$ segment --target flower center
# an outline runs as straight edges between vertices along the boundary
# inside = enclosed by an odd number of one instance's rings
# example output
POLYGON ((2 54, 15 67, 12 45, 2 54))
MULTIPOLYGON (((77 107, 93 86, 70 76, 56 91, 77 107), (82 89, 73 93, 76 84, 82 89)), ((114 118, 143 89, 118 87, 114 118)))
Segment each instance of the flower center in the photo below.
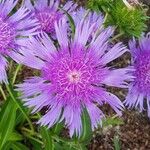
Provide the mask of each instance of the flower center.
POLYGON ((68 73, 68 78, 70 82, 74 83, 78 83, 80 80, 81 76, 80 72, 76 71, 73 71, 68 73))
POLYGON ((1 17, 0 19, 0 51, 1 53, 5 52, 6 48, 9 48, 14 40, 15 35, 15 31, 14 27, 11 27, 8 23, 3 21, 1 17))
POLYGON ((39 12, 35 15, 37 15, 37 19, 39 20, 41 26, 41 30, 42 30, 48 33, 54 33, 55 29, 54 30, 54 25, 55 21, 58 21, 60 19, 61 15, 61 14, 55 11, 41 11, 43 12, 39 12))
POLYGON ((150 91, 150 53, 148 54, 149 53, 145 53, 140 55, 138 59, 135 66, 136 70, 135 74, 136 78, 136 83, 138 84, 138 88, 141 92, 145 92, 150 91))

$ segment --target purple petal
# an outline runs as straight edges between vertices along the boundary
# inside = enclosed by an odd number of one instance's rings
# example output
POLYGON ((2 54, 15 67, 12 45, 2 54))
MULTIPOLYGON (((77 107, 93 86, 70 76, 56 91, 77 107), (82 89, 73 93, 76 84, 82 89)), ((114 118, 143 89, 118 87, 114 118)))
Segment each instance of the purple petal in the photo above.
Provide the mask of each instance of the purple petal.
POLYGON ((6 69, 7 65, 7 61, 4 57, 0 55, 0 83, 4 82, 7 83, 8 82, 7 79, 6 69))
POLYGON ((121 44, 123 43, 118 43, 112 47, 101 59, 101 63, 106 64, 114 60, 119 57, 123 54, 129 50, 123 45, 121 44))

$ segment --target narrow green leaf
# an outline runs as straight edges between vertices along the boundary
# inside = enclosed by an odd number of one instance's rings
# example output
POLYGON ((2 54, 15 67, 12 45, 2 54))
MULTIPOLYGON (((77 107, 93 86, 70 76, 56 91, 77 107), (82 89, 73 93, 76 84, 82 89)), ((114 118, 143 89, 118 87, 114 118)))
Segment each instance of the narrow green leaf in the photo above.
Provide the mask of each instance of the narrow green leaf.
POLYGON ((9 136, 10 136, 13 130, 15 124, 16 112, 17 108, 15 103, 13 101, 9 101, 9 102, 6 108, 5 107, 5 111, 2 111, 0 114, 1 117, 2 115, 0 122, 0 132, 1 136, 0 141, 0 150, 3 150, 3 145, 9 140, 9 136))
POLYGON ((78 150, 87 150, 87 147, 83 144, 79 144, 79 146, 78 150))
POLYGON ((13 89, 11 85, 12 84, 7 84, 6 87, 10 95, 10 96, 12 99, 16 104, 18 108, 22 113, 28 122, 31 129, 33 133, 34 132, 34 128, 30 119, 28 116, 28 114, 26 110, 22 104, 20 100, 16 99, 17 95, 17 94, 13 89))
POLYGON ((33 149, 34 150, 42 150, 42 144, 41 144, 38 142, 32 139, 28 140, 31 142, 33 149))
POLYGON ((54 145, 54 150, 65 150, 63 146, 57 142, 55 142, 54 145))
POLYGON ((16 125, 23 124, 24 123, 26 119, 24 115, 22 114, 24 113, 20 113, 20 110, 17 110, 16 122, 15 123, 16 125))
POLYGON ((49 129, 46 129, 46 127, 41 127, 40 132, 42 136, 42 139, 44 143, 45 150, 54 150, 54 142, 51 136, 51 133, 49 129))
POLYGON ((3 145, 3 150, 10 150, 11 148, 11 142, 6 142, 4 146, 3 145))
POLYGON ((85 108, 82 114, 82 125, 83 129, 82 134, 80 140, 82 142, 89 143, 92 138, 92 134, 91 121, 88 113, 86 109, 85 108))
POLYGON ((67 16, 69 21, 72 32, 72 37, 74 37, 75 31, 75 23, 71 15, 65 10, 61 8, 67 16))
POLYGON ((23 140, 23 136, 20 134, 16 132, 12 132, 9 136, 9 139, 7 140, 12 141, 19 141, 23 140))
POLYGON ((118 136, 115 136, 113 140, 114 144, 115 150, 121 150, 120 145, 120 141, 118 136))
POLYGON ((62 130, 64 127, 64 123, 62 121, 61 123, 57 123, 52 131, 55 132, 53 133, 59 135, 62 130))
POLYGON ((11 144, 11 149, 14 150, 28 150, 30 149, 21 143, 17 142, 11 144))
POLYGON ((70 145, 66 144, 67 145, 63 145, 61 150, 79 150, 81 149, 77 147, 79 146, 73 147, 73 145, 70 145))

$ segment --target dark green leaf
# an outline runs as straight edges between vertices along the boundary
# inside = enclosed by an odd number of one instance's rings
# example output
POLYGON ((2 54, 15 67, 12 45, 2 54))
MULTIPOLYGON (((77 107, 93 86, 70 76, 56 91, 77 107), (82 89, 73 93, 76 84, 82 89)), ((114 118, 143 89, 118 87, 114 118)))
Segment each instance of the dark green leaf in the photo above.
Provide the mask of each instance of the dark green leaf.
POLYGON ((21 124, 23 124, 25 121, 25 115, 24 117, 23 113, 18 112, 20 110, 17 110, 18 113, 17 114, 16 121, 16 125, 21 124))
POLYGON ((42 139, 44 143, 45 150, 54 150, 54 142, 51 136, 51 133, 49 129, 46 129, 46 127, 41 127, 40 132, 42 136, 42 139))
POLYGON ((21 143, 16 142, 11 144, 11 149, 14 150, 28 150, 30 149, 21 143))
POLYGON ((11 148, 11 142, 6 142, 8 143, 5 143, 4 147, 3 145, 3 150, 10 150, 11 148))
POLYGON ((54 128, 53 130, 54 134, 55 134, 59 135, 62 130, 64 126, 64 123, 62 121, 61 123, 57 123, 54 128))
POLYGON ((2 110, 0 114, 1 118, 0 119, 0 136, 1 134, 0 143, 0 150, 2 150, 4 144, 9 140, 9 136, 11 135, 15 124, 16 112, 17 108, 15 103, 14 102, 10 100, 8 103, 7 107, 6 108, 4 107, 5 110, 2 110))
POLYGON ((23 140, 23 136, 20 134, 16 132, 12 132, 9 136, 9 141, 19 141, 23 140))
POLYGON ((12 84, 7 84, 6 87, 9 93, 12 100, 13 101, 14 101, 18 108, 22 113, 28 122, 30 127, 33 132, 34 130, 34 129, 31 121, 25 108, 21 102, 21 100, 19 100, 15 97, 19 96, 17 95, 18 93, 14 91, 11 85, 12 84))
POLYGON ((38 142, 34 140, 30 139, 31 145, 32 143, 33 150, 42 150, 42 144, 41 144, 38 142))
POLYGON ((82 125, 83 129, 82 134, 80 139, 82 142, 89 143, 92 138, 92 134, 91 121, 88 113, 86 109, 84 109, 82 116, 82 125))
POLYGON ((65 150, 64 147, 57 142, 55 142, 54 145, 54 150, 65 150))

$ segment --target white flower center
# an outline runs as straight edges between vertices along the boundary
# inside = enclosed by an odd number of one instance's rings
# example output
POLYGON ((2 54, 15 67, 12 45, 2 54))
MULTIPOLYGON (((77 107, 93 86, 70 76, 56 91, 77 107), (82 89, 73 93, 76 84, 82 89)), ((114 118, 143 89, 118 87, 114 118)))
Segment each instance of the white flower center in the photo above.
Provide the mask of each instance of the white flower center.
POLYGON ((80 81, 81 75, 79 71, 72 71, 70 72, 69 72, 67 76, 70 82, 74 83, 78 83, 80 81))

